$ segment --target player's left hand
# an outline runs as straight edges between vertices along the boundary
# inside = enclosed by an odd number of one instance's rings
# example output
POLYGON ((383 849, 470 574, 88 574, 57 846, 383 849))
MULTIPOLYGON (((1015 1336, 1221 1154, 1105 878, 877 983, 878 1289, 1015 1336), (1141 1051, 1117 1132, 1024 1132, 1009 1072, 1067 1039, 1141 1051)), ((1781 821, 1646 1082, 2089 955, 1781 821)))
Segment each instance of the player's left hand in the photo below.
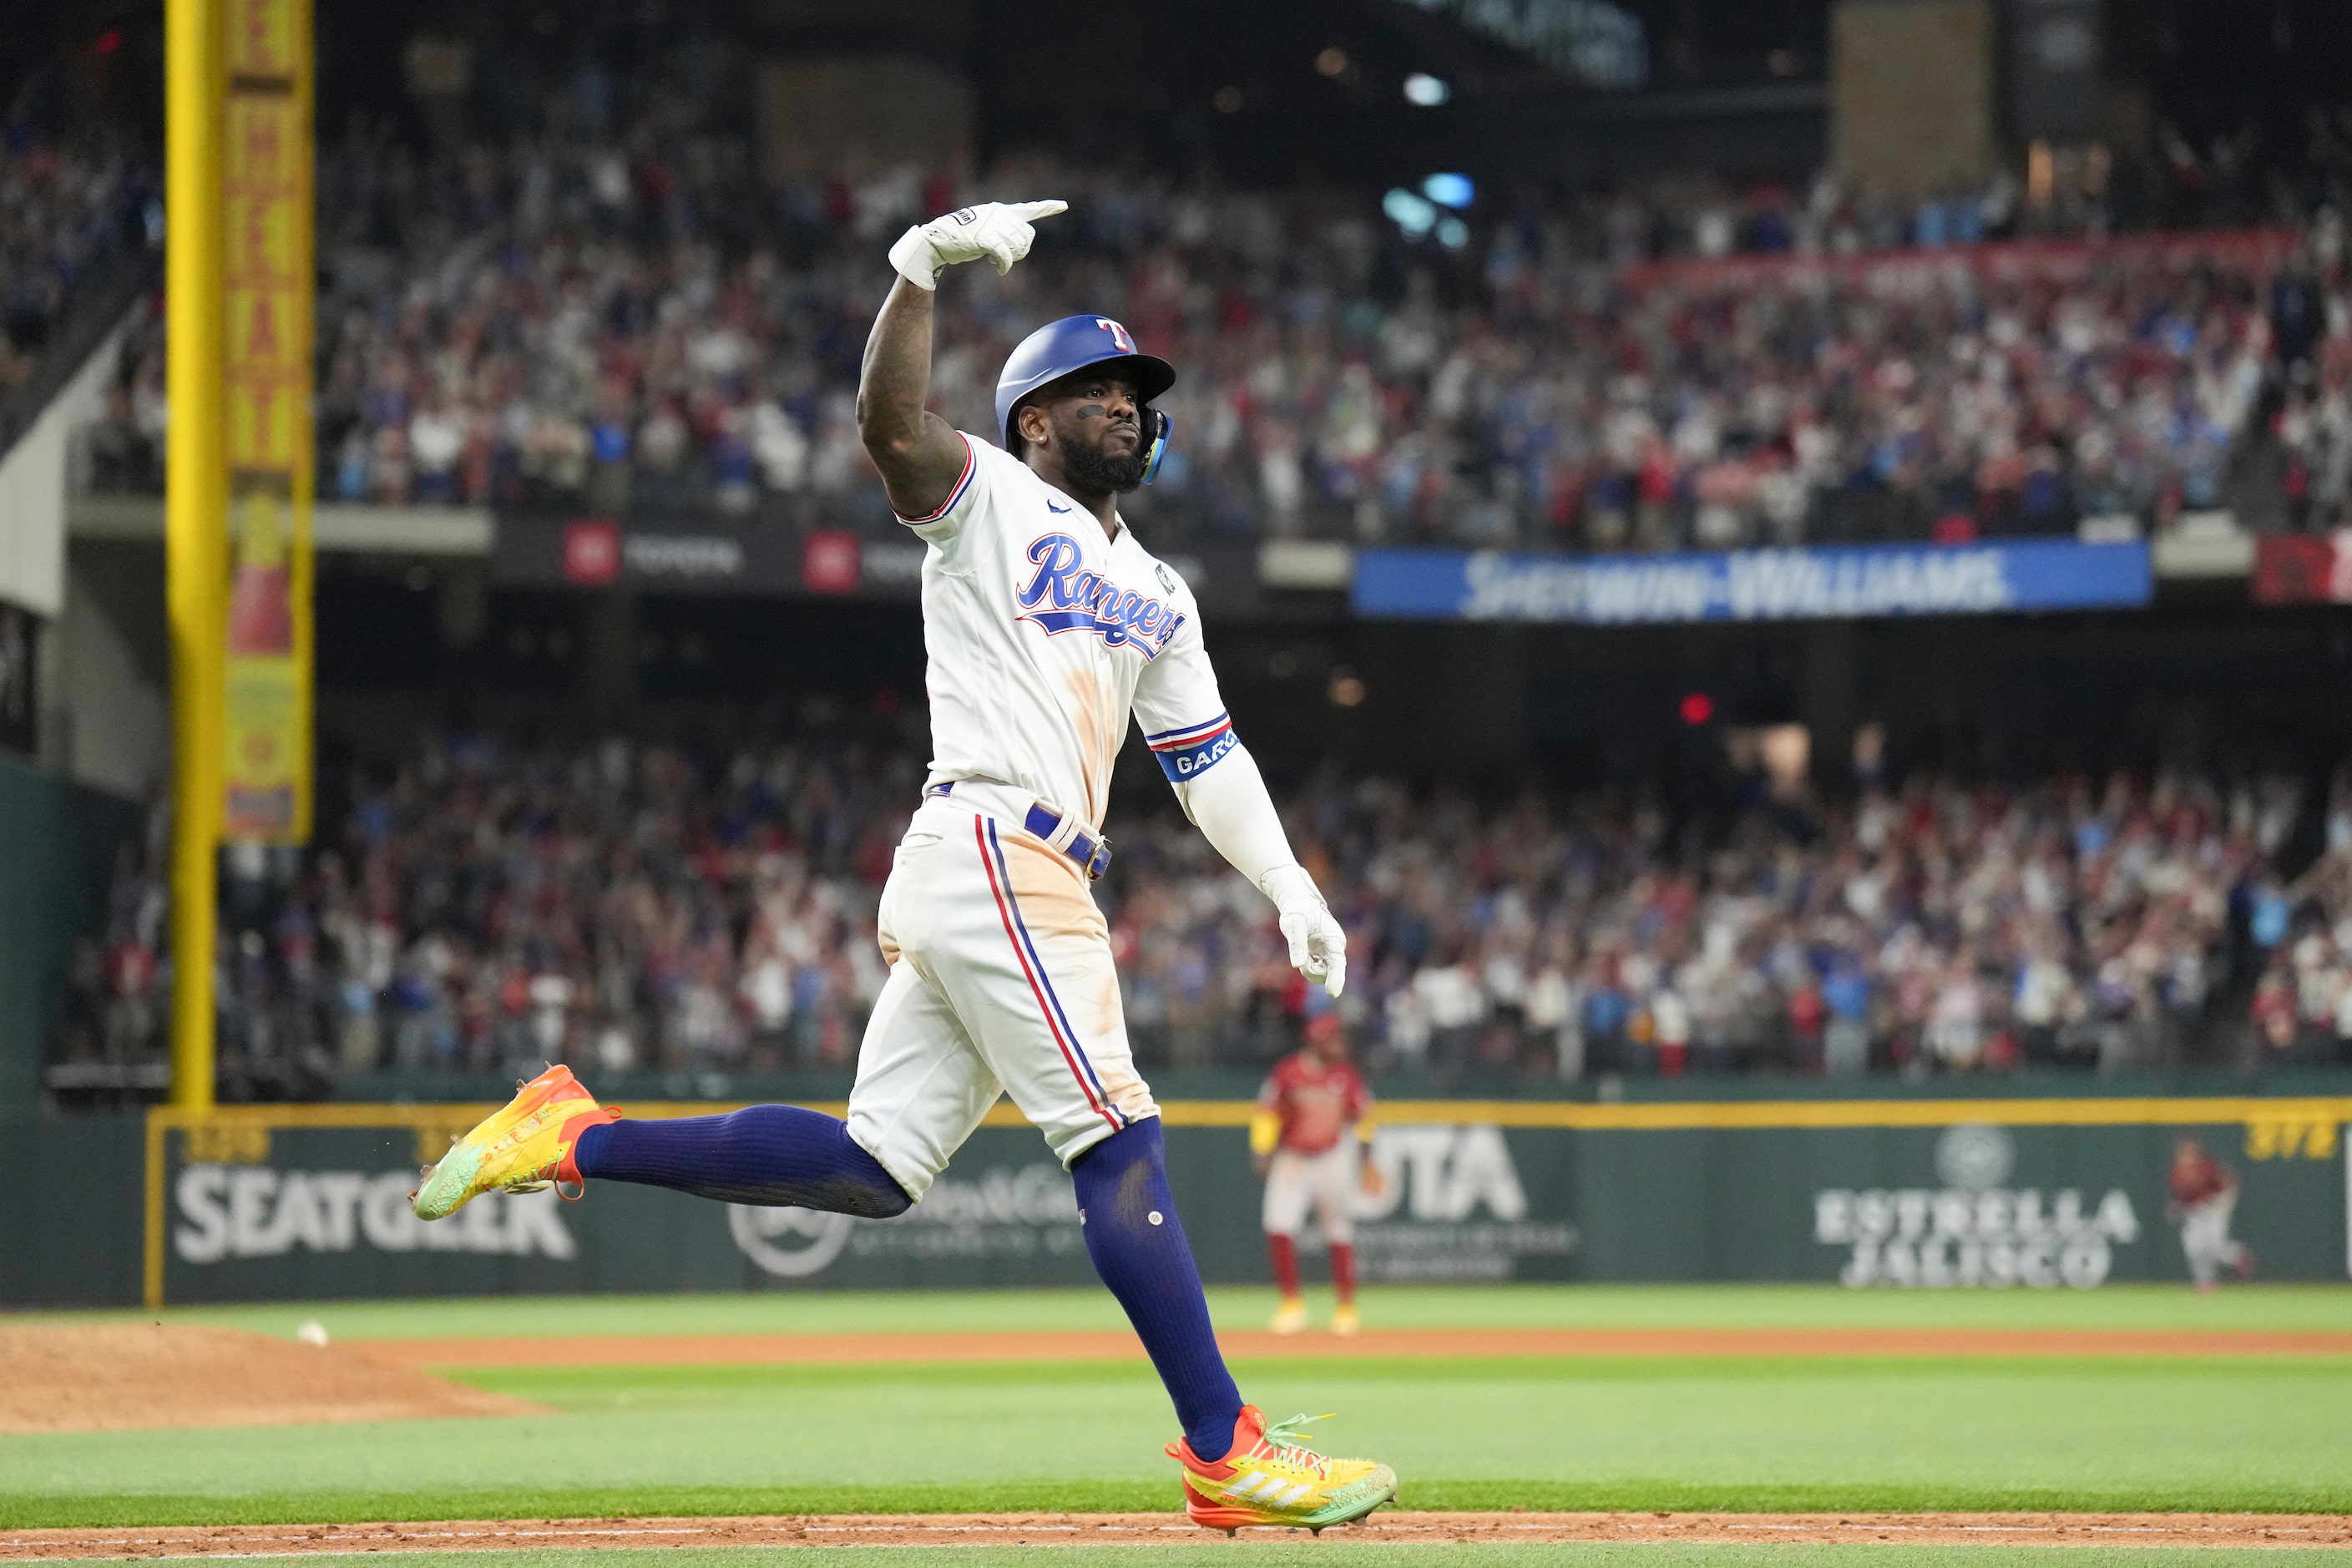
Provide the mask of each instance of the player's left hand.
POLYGON ((987 257, 1001 276, 1028 254, 1034 240, 1034 221, 1066 211, 1066 202, 1052 199, 1021 203, 982 203, 909 228, 892 247, 888 255, 895 269, 918 288, 934 289, 938 272, 946 267, 987 257))
POLYGON ((1259 887, 1275 903, 1279 912, 1278 926, 1289 947, 1289 961, 1309 979, 1322 982, 1328 994, 1336 998, 1343 992, 1346 965, 1346 934, 1306 870, 1294 864, 1266 873, 1259 887))
POLYGON ((1377 1199, 1386 1191, 1386 1180, 1379 1166, 1368 1159, 1363 1163, 1360 1170, 1360 1190, 1365 1196, 1377 1199))

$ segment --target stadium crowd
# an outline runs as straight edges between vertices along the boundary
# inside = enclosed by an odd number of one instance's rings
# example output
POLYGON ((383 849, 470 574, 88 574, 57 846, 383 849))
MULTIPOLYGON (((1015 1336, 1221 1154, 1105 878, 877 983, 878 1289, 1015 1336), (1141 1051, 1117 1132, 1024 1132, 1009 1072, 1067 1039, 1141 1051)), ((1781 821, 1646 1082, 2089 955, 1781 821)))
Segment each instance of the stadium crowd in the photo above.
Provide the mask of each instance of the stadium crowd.
MULTIPOLYGON (((1286 797, 1294 841, 1350 930, 1351 983, 1339 1005, 1372 1068, 1545 1078, 1725 1071, 1959 1073, 2204 1060, 2303 1065, 2352 1056, 2352 786, 2325 805, 2326 851, 2292 880, 2280 867, 2306 807, 2291 784, 2114 776, 2001 789, 1927 778, 1864 790, 1851 806, 1814 806, 1759 793, 1703 820, 1618 795, 1492 802, 1328 776, 1286 797)), ((537 751, 452 737, 384 776, 352 778, 348 807, 310 852, 230 850, 221 899, 221 1041, 232 1080, 280 1087, 373 1069, 510 1071, 544 1059, 694 1073, 846 1068, 885 973, 874 938, 876 900, 921 779, 917 750, 893 742, 802 742, 702 759, 661 745, 537 751)), ((1324 1003, 1289 968, 1268 907, 1171 809, 1110 823, 1117 859, 1101 885, 1139 1058, 1150 1066, 1257 1065, 1289 1047, 1305 1012, 1324 1003)), ((130 1060, 162 1048, 164 899, 154 853, 121 866, 106 949, 84 953, 78 1005, 81 1052, 130 1060)))
MULTIPOLYGON (((320 494, 349 501, 468 503, 887 529, 887 512, 853 429, 858 352, 889 277, 881 253, 904 223, 966 201, 1052 192, 1073 203, 1010 278, 961 278, 943 294, 936 402, 960 427, 986 431, 995 368, 1028 328, 1078 303, 1116 313, 1182 373, 1167 402, 1181 436, 1161 481, 1136 504, 1161 533, 1262 533, 1610 551, 2074 531, 2086 518, 2143 529, 2225 506, 2256 527, 2338 525, 2352 497, 2352 295, 2340 219, 2326 206, 2300 228, 2099 239, 2108 218, 2096 200, 2036 207, 2005 179, 1986 191, 1897 208, 1819 181, 1737 193, 1690 181, 1630 193, 1489 193, 1412 238, 1365 195, 1183 187, 1164 178, 1011 161, 965 187, 905 167, 829 180, 763 179, 743 139, 688 131, 656 111, 624 126, 567 119, 562 94, 540 132, 425 156, 386 135, 352 132, 320 160, 320 494)), ((150 323, 93 447, 100 487, 152 486, 162 426, 160 329, 150 323)))
POLYGON ((29 381, 79 287, 127 250, 145 248, 157 224, 155 168, 100 127, 60 137, 13 124, 0 126, 0 398, 29 381))

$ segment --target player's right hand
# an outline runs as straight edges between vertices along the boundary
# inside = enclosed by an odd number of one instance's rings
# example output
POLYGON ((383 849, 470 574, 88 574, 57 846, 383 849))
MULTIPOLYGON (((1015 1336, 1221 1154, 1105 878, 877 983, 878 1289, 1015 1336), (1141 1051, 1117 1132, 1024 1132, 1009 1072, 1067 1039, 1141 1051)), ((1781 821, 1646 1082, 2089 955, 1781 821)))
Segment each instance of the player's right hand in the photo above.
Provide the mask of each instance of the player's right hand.
POLYGON ((925 290, 934 290, 938 272, 945 267, 986 257, 992 261, 1000 276, 1028 254, 1034 241, 1034 221, 1066 211, 1066 202, 1052 199, 1020 203, 985 203, 963 208, 908 229, 887 253, 894 268, 909 282, 925 290))

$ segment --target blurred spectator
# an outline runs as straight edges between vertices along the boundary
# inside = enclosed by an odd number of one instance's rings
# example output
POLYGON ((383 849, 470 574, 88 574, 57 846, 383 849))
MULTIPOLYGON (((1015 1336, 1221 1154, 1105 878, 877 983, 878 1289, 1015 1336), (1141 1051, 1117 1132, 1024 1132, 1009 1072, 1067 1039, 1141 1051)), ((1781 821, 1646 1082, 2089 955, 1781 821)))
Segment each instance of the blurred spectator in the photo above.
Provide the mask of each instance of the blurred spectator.
MULTIPOLYGON (((1363 197, 1330 190, 1241 192, 1013 161, 948 200, 1056 192, 1073 203, 1013 276, 964 278, 943 294, 932 391, 957 426, 987 432, 995 367, 1038 320, 1078 305, 1115 312, 1181 373, 1166 402, 1182 435, 1160 481, 1130 508, 1160 535, 1258 532, 1612 552, 1888 539, 1941 542, 2151 526, 2233 504, 2252 524, 2332 529, 2352 520, 2352 289, 2332 208, 2307 228, 2107 238, 2095 206, 2034 212, 2005 186, 1899 210, 1817 182, 1803 201, 1768 184, 1743 197, 1685 180, 1635 192, 1521 194, 1473 208, 1457 247, 1404 234, 1363 197)), ((888 514, 855 436, 852 399, 863 336, 888 281, 882 244, 928 197, 917 171, 769 184, 740 141, 652 114, 615 132, 569 126, 429 156, 359 132, 321 157, 319 442, 322 494, 349 501, 488 503, 887 529, 888 514)), ((128 450, 160 426, 138 407, 161 334, 131 358, 105 446, 128 450)), ((152 477, 153 463, 118 461, 106 472, 152 477)))
POLYGON ((0 397, 28 381, 79 287, 96 271, 131 248, 145 248, 161 210, 150 211, 156 194, 152 163, 134 155, 114 134, 95 127, 64 139, 43 137, 16 127, 0 127, 0 397))
MULTIPOLYGON (((2119 776, 2005 790, 1919 777, 1836 808, 1738 812, 1706 836, 1633 797, 1528 797, 1483 807, 1453 792, 1420 796, 1382 779, 1322 779, 1286 802, 1295 841, 1350 929, 1353 984, 1339 1005, 1363 1031, 1368 1066, 1454 1076, 1901 1071, 1916 1074, 2164 1064, 2230 1054, 2229 1020, 2210 1005, 2238 973, 2231 918, 2273 878, 2294 813, 2291 788, 2119 776)), ((661 746, 536 751, 455 737, 353 788, 312 853, 229 851, 222 889, 223 1049, 258 1082, 377 1068, 506 1072, 562 1058, 606 1070, 847 1068, 883 974, 873 930, 878 889, 922 777, 918 745, 836 736, 701 758, 661 746)), ((1100 885, 1138 1054, 1152 1065, 1259 1064, 1290 1047, 1307 1002, 1263 900, 1172 810, 1116 823, 1117 861, 1100 885)), ((2255 1054, 2273 1065, 2334 1063, 2352 1050, 2352 789, 2329 818, 2344 837, 2286 889, 2289 927, 2246 948, 2255 1054)), ((116 1057, 160 1047, 163 888, 130 862, 116 878, 104 1045, 116 1057)))

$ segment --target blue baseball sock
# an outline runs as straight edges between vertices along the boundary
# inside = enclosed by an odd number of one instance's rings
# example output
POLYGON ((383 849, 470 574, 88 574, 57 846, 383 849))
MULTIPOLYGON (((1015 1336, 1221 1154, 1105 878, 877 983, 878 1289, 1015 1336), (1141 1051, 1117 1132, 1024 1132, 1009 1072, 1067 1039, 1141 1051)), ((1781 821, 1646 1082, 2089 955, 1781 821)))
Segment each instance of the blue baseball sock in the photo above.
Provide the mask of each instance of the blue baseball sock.
POLYGON ((820 1112, 781 1104, 754 1106, 724 1115, 662 1120, 625 1120, 584 1129, 577 1142, 573 1162, 583 1176, 661 1186, 725 1202, 773 1206, 796 1206, 872 1218, 894 1217, 912 1206, 908 1194, 869 1152, 848 1137, 845 1122, 820 1112))
POLYGON ((1178 1218, 1165 1171, 1162 1132, 1156 1116, 1134 1123, 1087 1150, 1071 1165, 1087 1250, 1098 1275, 1122 1305, 1168 1390, 1193 1453, 1204 1461, 1223 1458, 1229 1449, 1242 1402, 1213 1335, 1194 1260, 1178 1218))

